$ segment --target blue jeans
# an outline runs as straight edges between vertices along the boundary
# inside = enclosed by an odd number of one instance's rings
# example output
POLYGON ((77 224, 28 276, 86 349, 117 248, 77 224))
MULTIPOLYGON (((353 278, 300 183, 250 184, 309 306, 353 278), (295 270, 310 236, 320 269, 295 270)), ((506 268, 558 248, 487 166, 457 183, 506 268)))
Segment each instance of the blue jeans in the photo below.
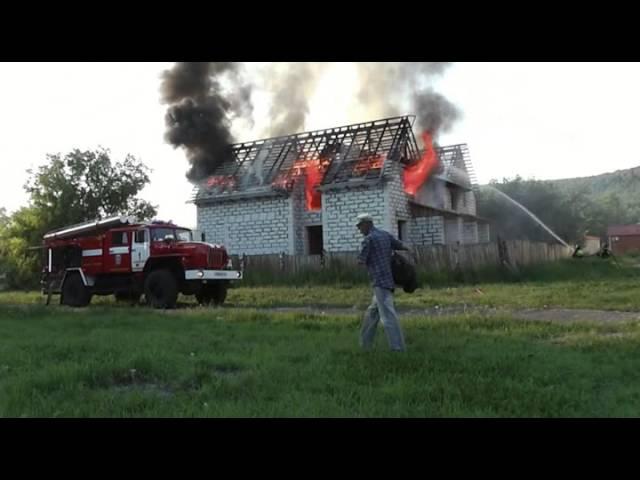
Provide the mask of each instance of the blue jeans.
POLYGON ((372 349, 378 324, 381 319, 387 337, 390 349, 394 351, 405 351, 406 347, 403 334, 398 319, 397 314, 395 310, 392 291, 384 288, 374 287, 374 294, 372 302, 365 313, 360 333, 360 346, 366 350, 372 349))

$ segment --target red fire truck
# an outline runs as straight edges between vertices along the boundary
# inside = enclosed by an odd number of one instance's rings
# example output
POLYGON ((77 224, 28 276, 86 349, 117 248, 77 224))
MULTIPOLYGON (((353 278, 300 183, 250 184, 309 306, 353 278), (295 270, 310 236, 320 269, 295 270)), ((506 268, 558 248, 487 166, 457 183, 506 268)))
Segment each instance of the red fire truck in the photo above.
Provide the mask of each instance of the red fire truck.
POLYGON ((176 304, 178 294, 195 295, 199 303, 220 305, 224 302, 230 282, 242 279, 243 272, 233 269, 230 257, 224 247, 194 240, 192 231, 171 223, 159 222, 140 223, 129 217, 114 217, 99 221, 88 222, 53 231, 44 235, 44 245, 42 285, 44 294, 61 294, 60 304, 78 307, 89 305, 93 295, 114 295, 120 301, 138 302, 144 293, 147 304, 155 308, 173 308, 176 304))

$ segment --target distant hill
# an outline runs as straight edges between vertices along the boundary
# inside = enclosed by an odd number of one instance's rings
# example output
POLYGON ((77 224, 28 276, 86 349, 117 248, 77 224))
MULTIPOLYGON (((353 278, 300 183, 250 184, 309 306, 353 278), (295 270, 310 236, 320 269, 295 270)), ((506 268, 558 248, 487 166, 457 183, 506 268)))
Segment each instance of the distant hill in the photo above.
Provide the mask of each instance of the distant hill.
MULTIPOLYGON (((629 169, 587 177, 552 180, 526 180, 519 177, 504 180, 492 185, 526 207, 546 225, 567 242, 579 241, 584 234, 604 236, 609 225, 621 224, 640 223, 640 166, 629 169)), ((547 241, 550 235, 527 216, 512 207, 505 206, 504 200, 493 194, 490 189, 480 189, 476 194, 478 210, 478 215, 491 220, 493 226, 492 233, 508 239, 525 239, 547 241)))
POLYGON ((597 201, 609 196, 614 195, 618 196, 625 207, 640 205, 640 166, 629 169, 620 170, 610 173, 587 177, 553 180, 549 181, 562 189, 573 190, 585 189, 591 199, 597 201))

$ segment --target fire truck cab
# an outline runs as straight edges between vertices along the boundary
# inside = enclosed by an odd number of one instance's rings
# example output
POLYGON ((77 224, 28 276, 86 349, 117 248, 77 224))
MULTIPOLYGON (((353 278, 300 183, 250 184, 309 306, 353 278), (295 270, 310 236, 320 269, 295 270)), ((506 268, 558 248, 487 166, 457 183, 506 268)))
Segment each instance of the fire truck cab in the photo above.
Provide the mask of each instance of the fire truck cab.
POLYGON ((61 294, 60 304, 78 307, 89 305, 93 295, 115 295, 117 300, 137 303, 144 293, 146 303, 155 308, 172 308, 176 305, 178 294, 195 295, 199 303, 220 305, 224 302, 230 282, 242 279, 243 273, 233 269, 231 259, 223 246, 193 240, 191 230, 166 222, 141 223, 130 217, 115 217, 104 220, 84 223, 49 232, 43 236, 43 253, 42 286, 44 294, 61 294))

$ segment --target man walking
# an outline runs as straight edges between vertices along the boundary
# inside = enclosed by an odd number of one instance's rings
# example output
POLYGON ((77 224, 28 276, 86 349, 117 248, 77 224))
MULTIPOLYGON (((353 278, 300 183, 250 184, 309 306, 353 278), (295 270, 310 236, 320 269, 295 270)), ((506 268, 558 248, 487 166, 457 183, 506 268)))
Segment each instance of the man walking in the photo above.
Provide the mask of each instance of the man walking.
POLYGON ((404 338, 395 309, 393 295, 395 285, 392 274, 391 265, 392 250, 410 250, 404 244, 387 232, 374 227, 373 218, 367 214, 362 214, 357 217, 357 227, 364 238, 358 260, 360 264, 366 265, 373 287, 374 293, 372 302, 365 314, 360 333, 360 344, 363 349, 368 350, 372 348, 378 324, 381 319, 391 350, 396 351, 406 351, 404 338))

